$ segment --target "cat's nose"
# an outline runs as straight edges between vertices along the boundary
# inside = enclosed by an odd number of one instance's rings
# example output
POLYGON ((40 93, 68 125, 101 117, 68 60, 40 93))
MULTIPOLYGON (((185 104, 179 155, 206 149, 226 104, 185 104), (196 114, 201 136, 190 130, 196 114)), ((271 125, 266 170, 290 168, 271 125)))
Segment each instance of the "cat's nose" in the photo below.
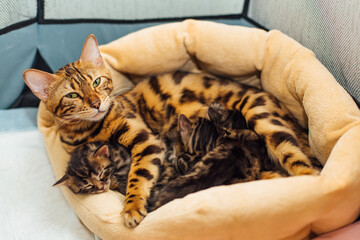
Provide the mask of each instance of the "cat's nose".
POLYGON ((96 109, 99 109, 100 107, 100 103, 101 103, 99 99, 92 101, 91 106, 92 107, 96 109))
POLYGON ((104 190, 104 184, 102 183, 98 183, 97 185, 97 189, 100 190, 104 190))

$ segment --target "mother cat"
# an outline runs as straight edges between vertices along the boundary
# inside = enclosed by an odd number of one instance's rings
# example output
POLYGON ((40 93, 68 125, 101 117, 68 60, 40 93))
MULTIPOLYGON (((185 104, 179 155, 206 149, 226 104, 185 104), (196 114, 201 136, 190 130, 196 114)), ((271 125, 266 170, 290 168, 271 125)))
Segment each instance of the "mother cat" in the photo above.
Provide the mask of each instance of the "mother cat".
POLYGON ((90 141, 108 140, 113 138, 130 149, 132 161, 128 179, 125 203, 122 214, 126 227, 135 227, 147 214, 145 206, 151 190, 157 180, 159 173, 159 168, 164 158, 165 147, 160 136, 168 136, 176 127, 178 114, 182 113, 189 117, 206 116, 207 105, 215 101, 220 101, 229 109, 241 110, 249 126, 265 139, 269 155, 276 161, 291 175, 318 174, 320 166, 314 157, 307 143, 307 137, 282 105, 270 94, 254 88, 224 79, 219 79, 203 74, 194 74, 179 72, 151 77, 141 82, 132 90, 117 97, 117 89, 113 90, 111 75, 106 68, 99 51, 96 38, 91 34, 85 42, 81 54, 80 59, 63 67, 53 74, 46 73, 35 69, 26 70, 23 75, 25 82, 36 96, 43 101, 48 111, 52 113, 64 147, 69 153, 77 146, 90 141))

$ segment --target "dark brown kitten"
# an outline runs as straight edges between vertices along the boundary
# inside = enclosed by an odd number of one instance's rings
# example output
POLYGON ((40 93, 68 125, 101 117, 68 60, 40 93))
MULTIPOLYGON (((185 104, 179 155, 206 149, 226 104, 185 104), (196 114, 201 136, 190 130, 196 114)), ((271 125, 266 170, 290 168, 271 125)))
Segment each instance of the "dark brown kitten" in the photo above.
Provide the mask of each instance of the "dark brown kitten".
POLYGON ((73 193, 101 193, 111 189, 115 189, 119 191, 123 194, 125 194, 127 176, 130 168, 131 158, 127 149, 123 146, 116 143, 98 141, 96 142, 92 142, 82 145, 75 149, 71 156, 67 169, 64 176, 53 185, 55 186, 66 185, 73 193), (119 181, 115 178, 119 175, 124 178, 123 181, 119 181))
POLYGON ((246 129, 246 124, 239 117, 239 112, 233 111, 229 111, 217 104, 212 104, 208 111, 210 119, 200 118, 192 122, 184 115, 179 115, 179 132, 186 154, 181 154, 177 159, 175 166, 181 165, 185 175, 177 174, 169 177, 168 182, 160 187, 155 186, 151 196, 148 202, 148 210, 152 211, 157 208, 176 198, 181 198, 191 193, 215 186, 237 183, 283 176, 276 165, 272 162, 268 156, 265 144, 261 137, 252 130, 246 129), (223 127, 238 127, 241 129, 227 128, 223 127))

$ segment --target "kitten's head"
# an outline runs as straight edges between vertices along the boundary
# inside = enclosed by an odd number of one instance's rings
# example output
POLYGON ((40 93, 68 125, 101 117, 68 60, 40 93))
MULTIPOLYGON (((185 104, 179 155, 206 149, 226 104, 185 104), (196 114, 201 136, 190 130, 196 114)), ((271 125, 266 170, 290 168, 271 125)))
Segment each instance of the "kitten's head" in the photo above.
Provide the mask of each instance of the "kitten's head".
POLYGON ((246 121, 244 117, 240 111, 234 111, 226 109, 221 103, 217 102, 214 102, 209 106, 208 111, 208 115, 210 120, 217 128, 222 129, 220 128, 237 129, 246 129, 247 127, 246 121))
POLYGON ((85 42, 81 54, 80 59, 63 67, 53 74, 34 69, 29 69, 23 72, 23 77, 25 82, 36 96, 45 103, 46 108, 62 120, 69 121, 79 120, 92 121, 98 121, 102 119, 109 110, 111 103, 111 97, 107 97, 112 93, 113 85, 110 73, 106 68, 99 51, 97 41, 94 35, 90 35, 85 42))
POLYGON ((67 186, 73 193, 99 193, 106 192, 110 187, 111 181, 115 168, 114 164, 110 158, 109 145, 105 144, 99 146, 100 142, 98 143, 87 143, 75 149, 71 156, 65 175, 53 185, 56 186, 67 186))
POLYGON ((211 121, 204 118, 198 118, 196 121, 192 122, 184 115, 180 114, 178 121, 178 127, 181 139, 185 152, 191 154, 203 154, 211 150, 215 145, 217 139, 218 133, 217 129, 211 121))

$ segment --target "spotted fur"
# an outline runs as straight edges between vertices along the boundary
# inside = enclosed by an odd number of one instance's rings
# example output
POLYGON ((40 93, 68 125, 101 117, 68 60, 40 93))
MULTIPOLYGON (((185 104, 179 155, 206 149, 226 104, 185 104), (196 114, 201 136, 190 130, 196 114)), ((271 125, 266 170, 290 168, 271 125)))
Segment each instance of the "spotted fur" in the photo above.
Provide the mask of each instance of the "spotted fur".
POLYGON ((285 107, 269 93, 260 90, 228 79, 220 79, 204 74, 183 73, 179 72, 155 76, 142 80, 132 90, 122 94, 124 89, 113 89, 111 76, 103 62, 94 36, 89 36, 85 43, 79 60, 64 67, 54 74, 45 73, 40 71, 31 69, 24 72, 24 80, 33 92, 37 96, 44 102, 47 109, 54 117, 49 124, 55 124, 58 129, 61 141, 65 149, 70 152, 80 145, 92 141, 106 141, 113 139, 130 149, 132 159, 124 208, 122 214, 126 227, 135 227, 147 214, 145 206, 151 191, 159 176, 159 163, 164 163, 165 145, 159 136, 168 135, 176 126, 178 115, 182 113, 190 119, 207 116, 207 107, 211 102, 220 101, 227 109, 240 111, 244 117, 249 127, 262 137, 265 141, 269 155, 277 162, 291 175, 318 174, 320 165, 312 153, 307 141, 306 136, 294 121, 285 107), (101 83, 96 84, 99 78, 101 83), (135 187, 129 188, 132 183, 135 187))

